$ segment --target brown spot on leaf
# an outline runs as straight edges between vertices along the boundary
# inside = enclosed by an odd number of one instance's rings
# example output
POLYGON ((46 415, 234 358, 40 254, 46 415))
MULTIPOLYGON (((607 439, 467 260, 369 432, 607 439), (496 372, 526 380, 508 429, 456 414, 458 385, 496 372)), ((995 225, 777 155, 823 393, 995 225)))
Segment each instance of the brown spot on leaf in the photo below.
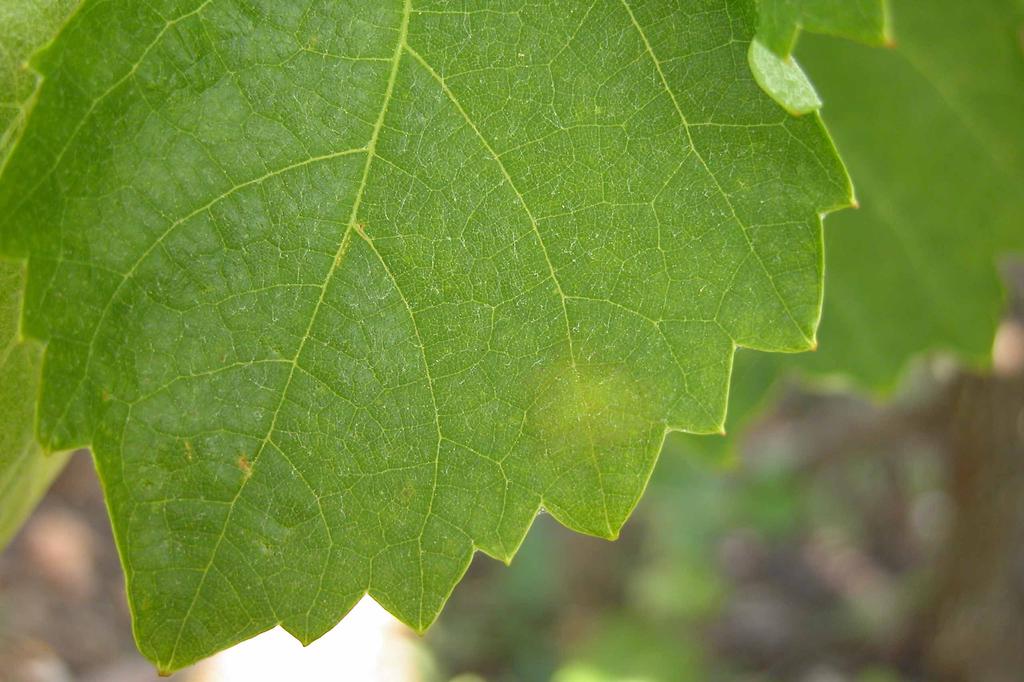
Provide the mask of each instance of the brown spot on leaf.
POLYGON ((245 479, 251 478, 252 472, 252 465, 247 456, 243 454, 244 455, 240 455, 237 461, 237 465, 242 472, 245 479))

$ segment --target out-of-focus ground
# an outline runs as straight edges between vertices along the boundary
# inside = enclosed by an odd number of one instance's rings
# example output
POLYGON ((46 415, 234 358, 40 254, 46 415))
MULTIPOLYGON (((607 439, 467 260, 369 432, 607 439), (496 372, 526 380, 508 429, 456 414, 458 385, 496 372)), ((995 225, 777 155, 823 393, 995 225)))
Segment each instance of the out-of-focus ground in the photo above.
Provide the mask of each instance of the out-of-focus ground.
MULTIPOLYGON (((276 630, 173 677, 184 682, 284 680, 509 681, 603 682, 607 681, 864 682, 1019 682, 1024 674, 1024 267, 1007 268, 1012 296, 993 353, 993 371, 985 376, 960 369, 940 356, 918 364, 884 405, 840 392, 810 392, 791 385, 748 437, 733 462, 707 462, 687 451, 685 437, 671 437, 644 500, 615 544, 573 534, 542 516, 509 569, 480 555, 429 635, 420 639, 366 599, 327 637, 306 649, 276 630)), ((77 455, 15 541, 0 556, 0 682, 141 682, 158 679, 133 645, 120 569, 89 456, 77 455)))

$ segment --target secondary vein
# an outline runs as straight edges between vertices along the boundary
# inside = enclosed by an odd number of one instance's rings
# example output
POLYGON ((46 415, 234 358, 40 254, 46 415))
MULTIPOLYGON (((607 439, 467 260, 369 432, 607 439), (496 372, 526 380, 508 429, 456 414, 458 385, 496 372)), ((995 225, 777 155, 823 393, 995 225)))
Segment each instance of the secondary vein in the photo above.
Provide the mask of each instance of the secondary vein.
MULTIPOLYGON (((391 67, 380 110, 366 148, 366 157, 360 182, 350 213, 348 224, 342 236, 334 258, 320 288, 320 293, 306 329, 292 359, 289 372, 265 436, 251 463, 254 469, 260 456, 272 439, 281 410, 285 402, 302 353, 309 338, 331 282, 351 245, 353 230, 367 183, 377 143, 390 102, 406 37, 411 9, 411 0, 405 0, 398 39, 391 60, 391 67)), ((183 633, 224 540, 233 510, 252 476, 244 477, 231 502, 221 531, 215 543, 208 562, 202 573, 191 602, 182 620, 168 663, 173 667, 183 633)))

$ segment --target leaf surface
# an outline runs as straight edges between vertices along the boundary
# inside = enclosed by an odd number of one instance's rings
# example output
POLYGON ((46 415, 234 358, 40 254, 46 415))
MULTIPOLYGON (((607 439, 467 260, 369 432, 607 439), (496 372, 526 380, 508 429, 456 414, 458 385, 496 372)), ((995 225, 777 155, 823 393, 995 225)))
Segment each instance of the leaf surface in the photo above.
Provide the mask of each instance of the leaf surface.
POLYGON ((50 447, 92 446, 125 568, 138 645, 164 671, 176 669, 279 623, 305 642, 325 632, 366 592, 418 630, 431 623, 477 549, 509 561, 540 507, 574 530, 615 537, 642 492, 668 429, 713 433, 721 428, 734 347, 795 352, 813 346, 821 299, 821 214, 850 202, 849 182, 816 115, 793 119, 760 92, 745 63, 757 16, 752 2, 469 2, 86 2, 36 65, 46 77, 33 115, 0 183, 0 247, 29 260, 25 331, 47 341, 39 435, 50 447))

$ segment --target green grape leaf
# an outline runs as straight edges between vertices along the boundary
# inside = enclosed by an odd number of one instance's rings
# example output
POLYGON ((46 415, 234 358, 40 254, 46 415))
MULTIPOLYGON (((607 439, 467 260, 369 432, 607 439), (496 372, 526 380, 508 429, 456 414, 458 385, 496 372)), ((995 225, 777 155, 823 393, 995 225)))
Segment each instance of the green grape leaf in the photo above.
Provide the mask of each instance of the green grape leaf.
POLYGON ((849 181, 818 116, 792 118, 760 92, 745 63, 757 16, 750 1, 541 3, 424 0, 356 3, 211 0, 113 3, 88 0, 34 65, 45 77, 33 114, 0 182, 0 249, 29 260, 25 332, 46 342, 38 437, 51 448, 91 445, 109 505, 141 651, 168 672, 278 624, 306 643, 329 629, 365 592, 417 630, 430 625, 477 549, 508 562, 540 508, 577 531, 614 538, 642 494, 667 430, 720 431, 735 346, 793 352, 813 347, 822 294, 822 214, 851 202, 849 181))
MULTIPOLYGON (((66 456, 61 454, 47 455, 35 442, 34 429, 42 349, 40 344, 20 338, 19 321, 24 285, 24 267, 18 264, 0 260, 0 386, 4 387, 0 397, 0 548, 4 547, 20 526, 66 461, 66 456)), ((0 5, 0 169, 22 130, 38 84, 38 75, 25 67, 29 55, 52 36, 74 5, 71 0, 11 0, 0 5)))
POLYGON ((887 0, 757 0, 759 16, 757 41, 781 57, 788 57, 794 50, 801 30, 815 33, 841 37, 876 46, 890 43, 887 0))
MULTIPOLYGON (((912 357, 931 351, 946 351, 979 368, 990 361, 993 338, 1005 303, 998 267, 1000 256, 1024 253, 1024 49, 1019 32, 1024 23, 1024 4, 1016 0, 987 0, 975 3, 941 0, 925 4, 907 0, 893 3, 897 48, 881 50, 813 36, 801 44, 800 57, 825 100, 824 115, 855 181, 861 208, 831 217, 826 231, 827 287, 818 353, 783 359, 752 353, 738 354, 730 402, 729 431, 740 435, 778 375, 794 369, 809 377, 837 377, 862 388, 883 391, 893 386, 912 357)), ((685 437, 690 448, 726 448, 726 442, 699 443, 685 437)))

